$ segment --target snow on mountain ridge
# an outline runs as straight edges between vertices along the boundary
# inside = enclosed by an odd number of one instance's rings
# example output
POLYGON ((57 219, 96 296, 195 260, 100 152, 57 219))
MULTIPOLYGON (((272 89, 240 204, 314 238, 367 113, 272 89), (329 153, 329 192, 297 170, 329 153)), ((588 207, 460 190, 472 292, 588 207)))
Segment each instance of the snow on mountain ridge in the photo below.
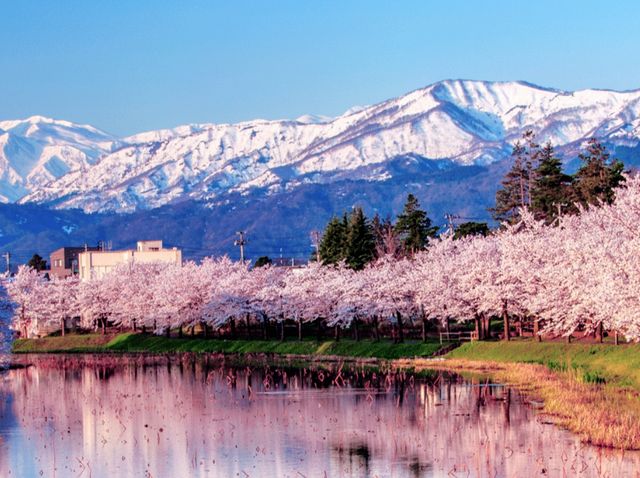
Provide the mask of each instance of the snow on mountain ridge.
MULTIPOLYGON (((66 160, 70 172, 62 176, 55 176, 61 171, 50 165, 47 170, 54 180, 44 185, 42 179, 21 202, 53 202, 59 207, 79 207, 87 211, 117 210, 124 211, 154 207, 188 198, 214 200, 218 195, 231 191, 245 192, 259 188, 271 193, 298 185, 299 177, 319 178, 337 171, 353 171, 366 165, 382 165, 391 159, 408 155, 436 160, 445 159, 461 164, 487 163, 508 155, 511 144, 529 127, 537 132, 541 141, 549 140, 560 146, 579 143, 595 135, 619 144, 634 145, 638 143, 640 108, 640 91, 619 92, 604 90, 561 91, 520 82, 494 82, 463 80, 446 80, 356 111, 349 111, 333 119, 309 115, 293 120, 256 120, 233 124, 199 124, 138 134, 113 143, 95 163, 66 160)), ((378 172, 375 177, 388 177, 378 172)))
POLYGON ((89 125, 79 125, 66 121, 37 116, 33 116, 22 120, 0 121, 0 202, 14 202, 34 190, 72 171, 87 168, 96 162, 98 158, 110 151, 116 142, 115 138, 89 125))

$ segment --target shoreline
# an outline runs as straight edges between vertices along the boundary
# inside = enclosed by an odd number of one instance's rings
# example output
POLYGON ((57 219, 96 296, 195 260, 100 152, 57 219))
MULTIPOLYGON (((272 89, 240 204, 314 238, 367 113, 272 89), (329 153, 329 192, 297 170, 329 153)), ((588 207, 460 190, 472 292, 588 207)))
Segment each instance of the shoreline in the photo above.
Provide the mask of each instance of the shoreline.
POLYGON ((34 339, 20 339, 14 342, 13 354, 36 353, 158 353, 162 354, 191 352, 197 353, 252 354, 270 354, 284 356, 326 357, 330 356, 355 358, 391 360, 409 357, 432 357, 448 344, 443 345, 436 341, 421 342, 417 341, 407 341, 403 343, 395 344, 389 341, 379 341, 363 340, 357 342, 349 339, 335 340, 287 340, 283 341, 273 340, 262 340, 203 338, 193 337, 173 338, 135 333, 123 333, 107 335, 94 334, 57 336, 34 339))

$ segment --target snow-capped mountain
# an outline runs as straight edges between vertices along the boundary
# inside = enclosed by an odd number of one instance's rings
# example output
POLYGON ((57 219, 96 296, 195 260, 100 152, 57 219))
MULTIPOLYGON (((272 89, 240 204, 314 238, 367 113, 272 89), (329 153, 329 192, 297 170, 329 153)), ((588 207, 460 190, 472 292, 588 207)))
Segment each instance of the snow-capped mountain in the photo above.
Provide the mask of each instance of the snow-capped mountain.
POLYGON ((84 171, 101 157, 111 151, 116 139, 88 125, 78 125, 65 121, 54 120, 38 116, 34 116, 24 120, 8 121, 0 121, 0 202, 14 202, 29 193, 72 171, 84 171))
POLYGON ((270 195, 293 190, 305 184, 326 183, 347 178, 369 181, 387 181, 393 172, 388 165, 399 158, 408 157, 420 162, 444 160, 457 165, 488 165, 509 155, 512 143, 527 129, 533 129, 541 141, 551 141, 567 154, 574 154, 583 142, 594 135, 614 146, 636 147, 640 137, 640 90, 624 92, 598 90, 568 92, 545 88, 521 82, 490 82, 457 80, 440 82, 373 106, 353 109, 335 119, 308 115, 294 120, 258 120, 232 124, 200 124, 143 133, 117 141, 94 128, 42 119, 0 123, 3 167, 0 193, 9 201, 46 203, 61 208, 77 207, 89 211, 129 211, 152 208, 191 199, 216 203, 228 193, 270 195))

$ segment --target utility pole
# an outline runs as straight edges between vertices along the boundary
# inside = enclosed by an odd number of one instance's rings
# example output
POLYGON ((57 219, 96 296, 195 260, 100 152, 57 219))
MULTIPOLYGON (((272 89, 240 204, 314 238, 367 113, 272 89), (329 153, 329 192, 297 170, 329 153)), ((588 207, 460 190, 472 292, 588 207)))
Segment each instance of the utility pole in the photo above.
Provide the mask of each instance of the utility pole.
POLYGON ((445 215, 449 228, 449 232, 452 234, 456 233, 455 232, 455 227, 454 220, 460 218, 460 216, 447 213, 445 215))
POLYGON ((320 262, 319 246, 320 244, 320 232, 316 230, 313 230, 310 235, 312 241, 312 245, 315 249, 316 260, 319 264, 320 262))
POLYGON ((6 261, 6 271, 9 276, 10 274, 10 254, 11 253, 7 252, 3 254, 3 255, 6 261))
POLYGON ((236 233, 239 237, 240 238, 234 241, 234 245, 239 246, 240 248, 240 260, 243 264, 244 262, 244 247, 247 242, 245 237, 245 233, 244 231, 240 231, 236 233))

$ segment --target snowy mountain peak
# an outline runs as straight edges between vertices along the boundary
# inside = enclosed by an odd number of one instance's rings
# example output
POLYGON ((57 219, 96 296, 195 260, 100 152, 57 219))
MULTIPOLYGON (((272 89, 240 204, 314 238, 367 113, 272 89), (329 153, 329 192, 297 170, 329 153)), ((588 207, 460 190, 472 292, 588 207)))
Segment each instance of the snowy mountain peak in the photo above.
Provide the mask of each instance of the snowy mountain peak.
POLYGON ((0 163, 6 170, 0 178, 0 191, 6 200, 16 200, 55 204, 59 207, 80 207, 87 211, 117 210, 124 211, 154 207, 187 199, 214 201, 223 194, 261 191, 265 194, 292 190, 302 184, 327 182, 348 177, 379 181, 393 174, 385 169, 391 160, 401 157, 417 158, 421 161, 444 160, 463 165, 484 164, 499 160, 509 154, 513 142, 527 129, 533 129, 541 140, 569 149, 595 135, 615 145, 638 145, 640 129, 640 91, 620 92, 601 90, 564 91, 542 87, 519 81, 505 82, 446 80, 372 106, 351 109, 336 118, 308 115, 292 120, 256 120, 233 124, 197 124, 143 133, 117 140, 93 128, 43 118, 0 122, 0 129, 8 131, 9 140, 0 135, 0 163), (2 188, 7 184, 17 184, 20 188, 5 193, 2 188), (48 144, 59 149, 43 153, 48 144))
POLYGON ((327 116, 319 115, 306 114, 296 118, 296 122, 303 124, 319 124, 331 122, 333 118, 327 116))
POLYGON ((22 120, 0 121, 0 202, 13 202, 34 190, 70 172, 86 169, 104 155, 111 151, 116 142, 115 138, 89 125, 79 125, 67 121, 57 120, 41 116, 32 116, 22 120))

